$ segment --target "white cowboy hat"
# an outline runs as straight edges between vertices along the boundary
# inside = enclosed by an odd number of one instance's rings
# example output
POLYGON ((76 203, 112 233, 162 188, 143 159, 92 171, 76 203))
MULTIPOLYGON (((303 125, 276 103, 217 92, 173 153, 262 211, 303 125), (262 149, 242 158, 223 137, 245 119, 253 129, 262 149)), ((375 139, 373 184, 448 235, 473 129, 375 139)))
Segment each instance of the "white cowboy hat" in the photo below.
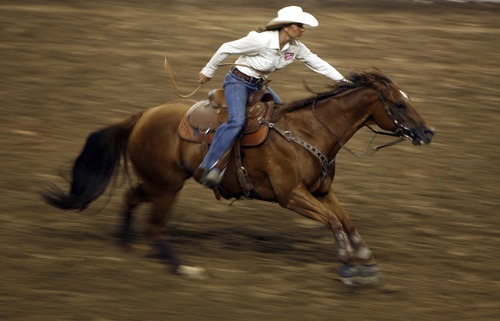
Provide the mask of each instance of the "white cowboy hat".
POLYGON ((315 27, 319 25, 319 23, 316 18, 312 15, 308 13, 303 11, 301 7, 297 6, 290 6, 282 8, 278 12, 277 17, 271 20, 267 23, 266 28, 289 24, 294 23, 300 23, 308 25, 312 27, 315 27))

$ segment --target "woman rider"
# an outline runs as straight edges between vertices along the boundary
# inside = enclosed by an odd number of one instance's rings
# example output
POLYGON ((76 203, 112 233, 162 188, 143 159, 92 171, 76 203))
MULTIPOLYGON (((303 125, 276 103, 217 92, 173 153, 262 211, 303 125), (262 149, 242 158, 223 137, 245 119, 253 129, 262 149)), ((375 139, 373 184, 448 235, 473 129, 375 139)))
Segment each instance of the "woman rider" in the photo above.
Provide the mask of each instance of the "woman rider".
MULTIPOLYGON (((222 62, 231 54, 237 54, 241 56, 236 60, 235 65, 226 76, 223 85, 229 115, 228 120, 217 129, 208 152, 197 171, 203 173, 200 179, 201 183, 210 188, 216 188, 222 180, 224 173, 224 169, 217 166, 223 156, 231 147, 243 129, 245 122, 247 100, 251 92, 262 89, 265 79, 269 74, 290 64, 296 59, 305 63, 309 68, 335 81, 345 81, 345 79, 336 69, 313 53, 299 40, 304 32, 304 24, 314 28, 320 24, 313 15, 303 11, 300 6, 288 6, 279 10, 277 16, 268 22, 264 30, 250 32, 247 36, 237 40, 225 43, 221 46, 202 70, 199 75, 199 83, 203 84, 211 79, 222 62)), ((282 101, 271 89, 267 88, 278 104, 282 101)))

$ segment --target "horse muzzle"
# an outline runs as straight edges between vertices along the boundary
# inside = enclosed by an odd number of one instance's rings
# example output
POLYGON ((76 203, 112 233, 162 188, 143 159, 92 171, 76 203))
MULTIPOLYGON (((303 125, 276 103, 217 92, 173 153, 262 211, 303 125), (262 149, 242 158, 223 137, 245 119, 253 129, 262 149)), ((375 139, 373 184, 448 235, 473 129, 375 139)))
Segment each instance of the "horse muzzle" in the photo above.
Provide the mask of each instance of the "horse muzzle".
POLYGON ((411 138, 413 145, 422 145, 422 143, 427 144, 431 143, 432 140, 435 134, 435 130, 432 128, 428 127, 424 125, 419 125, 418 127, 412 130, 411 129, 411 134, 410 138, 411 138))

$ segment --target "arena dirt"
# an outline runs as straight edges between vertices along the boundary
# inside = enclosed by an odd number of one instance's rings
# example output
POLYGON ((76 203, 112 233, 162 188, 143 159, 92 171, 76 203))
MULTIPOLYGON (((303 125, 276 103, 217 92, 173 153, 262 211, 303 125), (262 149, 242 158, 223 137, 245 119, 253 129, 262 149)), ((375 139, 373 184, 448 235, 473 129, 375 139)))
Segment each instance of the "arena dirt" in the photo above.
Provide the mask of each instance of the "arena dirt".
MULTIPOLYGON (((247 32, 265 24, 285 2, 281 1, 46 1, 0 2, 1 29, 0 128, 0 320, 191 320, 496 320, 500 314, 499 223, 499 90, 500 5, 485 4, 433 3, 429 1, 306 1, 297 2, 319 19, 320 27, 307 30, 302 40, 315 52, 347 75, 351 69, 378 67, 409 94, 423 116, 438 130, 433 144, 417 148, 406 142, 382 151, 371 157, 356 157, 344 150, 338 155, 335 187, 340 199, 380 262, 384 278, 378 286, 350 288, 338 282, 335 246, 328 229, 272 204, 255 201, 217 202, 210 191, 189 180, 179 196, 168 230, 171 242, 187 264, 205 267, 212 278, 196 282, 173 275, 140 241, 136 249, 127 251, 118 246, 114 237, 126 183, 123 179, 85 212, 62 212, 44 204, 37 193, 49 183, 65 184, 58 172, 65 176, 89 132, 118 121, 134 113, 178 98, 163 70, 163 57, 168 56, 178 75, 184 94, 196 88, 197 74, 221 43, 244 36, 247 32)), ((286 102, 311 95, 301 86, 304 79, 315 90, 324 90, 329 81, 298 63, 273 75, 271 85, 286 102)), ((347 145, 363 155, 372 135, 363 129, 347 145)), ((223 67, 195 97, 202 100, 210 88, 219 87, 227 69, 223 67)), ((137 225, 140 231, 147 206, 139 208, 137 225)))

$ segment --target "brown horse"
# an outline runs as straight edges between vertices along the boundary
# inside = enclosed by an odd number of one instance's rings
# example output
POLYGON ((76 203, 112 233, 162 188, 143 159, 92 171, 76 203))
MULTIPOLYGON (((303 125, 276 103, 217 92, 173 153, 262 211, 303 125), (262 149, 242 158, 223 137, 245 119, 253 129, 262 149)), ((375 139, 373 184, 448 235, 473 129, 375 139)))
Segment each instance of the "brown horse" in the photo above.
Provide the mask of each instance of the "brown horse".
MULTIPOLYGON (((338 250, 338 257, 343 264, 340 269, 340 277, 346 284, 352 284, 354 279, 376 276, 379 270, 371 251, 358 233, 349 216, 342 208, 332 188, 335 171, 335 156, 347 141, 363 126, 373 124, 398 136, 412 141, 414 145, 429 144, 435 132, 417 112, 409 98, 401 88, 380 72, 376 71, 353 73, 349 76, 349 82, 335 86, 329 91, 315 95, 307 99, 276 108, 271 121, 264 124, 271 128, 265 143, 258 146, 241 148, 241 157, 254 188, 253 198, 278 203, 283 207, 324 224, 333 234, 338 250)), ((43 193, 45 200, 57 208, 82 210, 103 193, 121 160, 129 158, 140 180, 127 194, 124 213, 123 238, 129 241, 132 212, 141 202, 152 202, 152 208, 147 227, 147 234, 153 246, 159 248, 176 273, 185 274, 202 272, 182 265, 168 244, 163 232, 170 208, 186 180, 192 177, 202 159, 201 145, 181 139, 178 133, 179 122, 194 101, 180 100, 149 109, 122 122, 102 129, 90 135, 82 152, 75 161, 70 192, 66 194, 57 188, 43 193)), ((231 160, 221 186, 227 197, 241 197, 242 190, 236 174, 235 161, 231 160)))

